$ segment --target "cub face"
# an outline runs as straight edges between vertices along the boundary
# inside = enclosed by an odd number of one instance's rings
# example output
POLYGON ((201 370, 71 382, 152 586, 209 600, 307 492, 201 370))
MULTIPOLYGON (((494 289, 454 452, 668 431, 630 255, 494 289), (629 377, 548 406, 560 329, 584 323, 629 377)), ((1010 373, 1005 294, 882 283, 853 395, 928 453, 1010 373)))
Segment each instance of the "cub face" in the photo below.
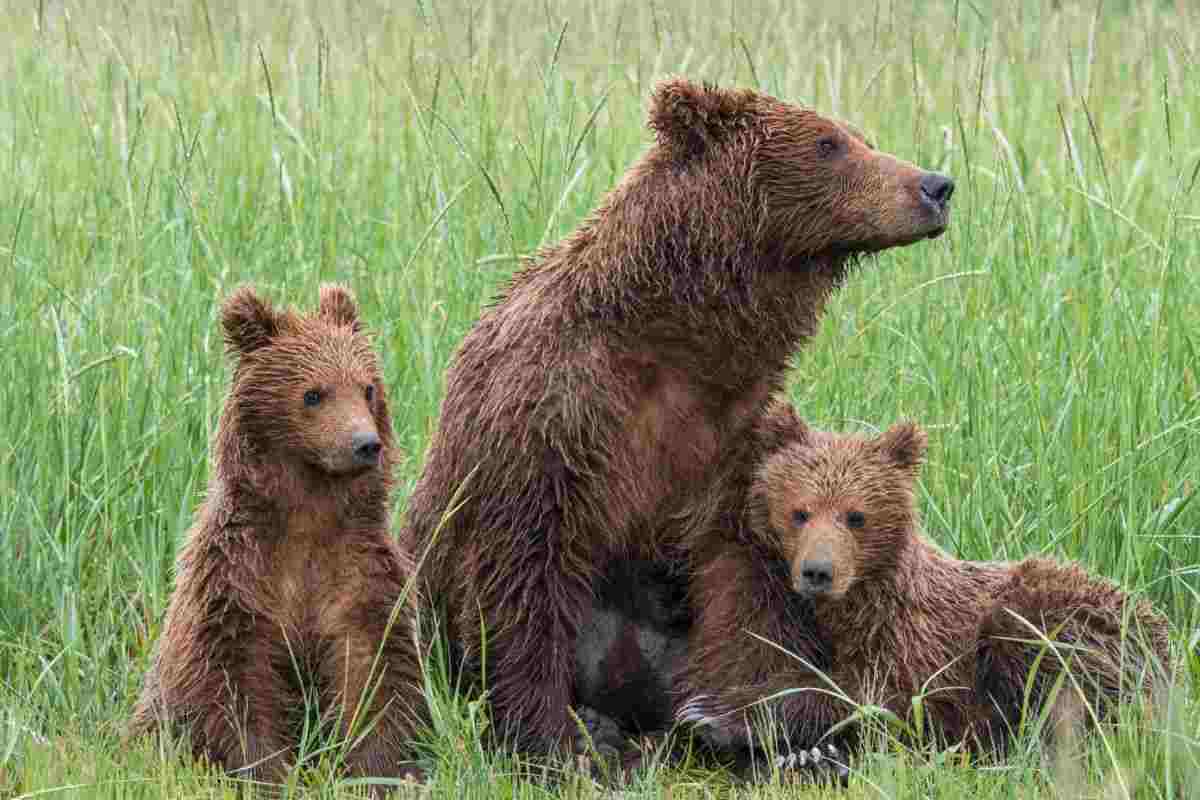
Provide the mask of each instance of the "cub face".
POLYGON ((800 440, 771 455, 759 469, 752 495, 757 534, 787 565, 792 590, 820 604, 840 602, 862 582, 885 576, 908 538, 916 535, 915 483, 926 449, 926 434, 913 423, 902 423, 873 438, 807 430, 800 440))
POLYGON ((255 449, 278 459, 335 476, 352 476, 380 468, 391 431, 376 356, 361 325, 353 295, 342 286, 328 285, 321 287, 318 310, 305 316, 291 311, 277 311, 247 286, 236 291, 222 306, 222 322, 228 348, 236 364, 231 399, 240 429, 255 449))

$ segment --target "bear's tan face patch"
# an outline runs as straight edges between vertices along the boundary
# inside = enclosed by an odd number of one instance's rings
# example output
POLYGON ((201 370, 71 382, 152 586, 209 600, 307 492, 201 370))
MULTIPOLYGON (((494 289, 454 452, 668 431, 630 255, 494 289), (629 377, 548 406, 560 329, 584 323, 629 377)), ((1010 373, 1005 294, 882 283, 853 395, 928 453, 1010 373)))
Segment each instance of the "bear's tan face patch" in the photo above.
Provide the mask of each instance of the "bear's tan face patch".
POLYGON ((838 602, 865 580, 872 580, 885 571, 910 534, 913 523, 912 488, 924 441, 911 427, 900 426, 873 438, 811 432, 807 442, 791 445, 768 459, 760 471, 756 488, 766 505, 768 524, 777 548, 788 564, 792 590, 822 602, 838 602))
POLYGON ((764 189, 768 215, 783 227, 774 234, 802 243, 810 251, 872 252, 938 236, 947 228, 953 183, 948 179, 873 148, 857 130, 811 111, 780 103, 764 114, 764 137, 755 160, 755 173, 764 189))

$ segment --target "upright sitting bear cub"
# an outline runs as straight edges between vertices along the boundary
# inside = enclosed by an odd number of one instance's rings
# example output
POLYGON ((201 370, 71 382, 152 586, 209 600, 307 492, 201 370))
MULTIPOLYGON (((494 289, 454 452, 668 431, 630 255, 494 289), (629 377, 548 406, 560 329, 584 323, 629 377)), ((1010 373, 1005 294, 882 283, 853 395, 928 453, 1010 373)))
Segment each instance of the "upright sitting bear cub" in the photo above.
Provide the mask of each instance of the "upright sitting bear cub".
POLYGON ((947 556, 921 535, 912 491, 925 451, 925 434, 913 424, 901 424, 873 438, 808 431, 783 403, 768 415, 796 431, 791 440, 767 457, 756 473, 745 521, 734 536, 715 532, 698 552, 704 556, 695 580, 696 620, 679 719, 700 724, 705 736, 722 747, 746 746, 749 706, 786 690, 796 690, 769 701, 774 719, 795 747, 808 748, 852 711, 812 668, 822 670, 855 702, 880 704, 904 720, 916 695, 924 695, 924 722, 946 741, 1001 747, 1022 716, 1027 684, 1033 688, 1030 708, 1035 713, 1065 666, 1073 675, 1058 695, 1074 697, 1076 685, 1100 713, 1154 685, 1169 666, 1168 623, 1143 601, 1135 602, 1109 581, 1091 577, 1078 567, 1038 558, 1016 563, 960 561, 947 556), (1042 636, 1067 646, 1040 656, 1042 636), (774 642, 804 659, 805 663, 764 641, 774 642))
POLYGON ((402 600, 413 566, 389 534, 389 499, 393 458, 390 418, 376 360, 350 292, 337 286, 323 286, 317 313, 309 316, 274 311, 249 288, 241 288, 224 303, 222 320, 229 351, 237 359, 232 385, 215 439, 213 475, 206 499, 179 555, 175 587, 156 657, 128 731, 146 733, 162 722, 189 736, 197 754, 256 780, 277 781, 284 776, 305 707, 299 677, 320 688, 323 708, 338 713, 343 732, 355 737, 372 728, 346 755, 346 766, 356 775, 397 776, 417 771, 404 765, 414 727, 424 714, 412 602, 402 600))
POLYGON ((676 78, 657 85, 648 116, 657 141, 579 229, 520 270, 463 341, 448 371, 440 422, 408 509, 406 533, 416 552, 431 546, 427 572, 431 597, 446 613, 449 637, 469 673, 485 678, 498 729, 526 751, 551 750, 573 732, 567 708, 576 701, 576 644, 598 580, 616 561, 676 559, 676 545, 691 528, 707 526, 717 507, 702 500, 724 473, 726 461, 780 383, 790 356, 813 334, 826 303, 858 254, 907 244, 944 232, 953 182, 874 150, 852 131, 813 112, 755 92, 701 87, 676 78))

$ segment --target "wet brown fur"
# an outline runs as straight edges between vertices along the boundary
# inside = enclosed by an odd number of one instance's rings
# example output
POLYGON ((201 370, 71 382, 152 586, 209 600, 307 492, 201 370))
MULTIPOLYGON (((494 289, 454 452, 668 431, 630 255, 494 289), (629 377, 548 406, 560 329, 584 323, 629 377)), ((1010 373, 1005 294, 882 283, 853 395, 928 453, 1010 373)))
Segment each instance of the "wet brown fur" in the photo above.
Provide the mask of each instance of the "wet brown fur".
MULTIPOLYGON (((748 705, 783 690, 804 689, 771 702, 769 709, 794 746, 809 747, 853 709, 826 691, 829 685, 799 661, 749 634, 753 632, 809 660, 856 702, 878 704, 904 719, 910 716, 912 698, 924 694, 924 715, 931 732, 948 742, 1000 746, 1021 717, 1027 681, 1041 646, 1022 643, 1043 636, 1084 649, 1063 653, 1088 702, 1103 715, 1118 702, 1157 685, 1169 663, 1168 624, 1144 601, 1135 601, 1109 581, 1089 575, 1079 567, 1038 558, 1019 562, 971 562, 951 558, 921 535, 913 491, 926 446, 925 433, 913 424, 899 424, 876 438, 807 431, 763 461, 751 491, 748 518, 737 537, 713 534, 708 551, 701 547, 694 589, 697 618, 680 718, 701 724, 707 738, 721 747, 747 746, 748 705), (805 567, 821 562, 832 563, 834 577, 827 592, 806 591, 805 567)), ((1031 709, 1036 712, 1064 663, 1047 652, 1034 675, 1031 709)), ((789 415, 780 405, 771 414, 789 415)))
POLYGON ((613 559, 662 558, 709 508, 688 505, 712 485, 716 471, 780 384, 790 356, 813 334, 826 303, 856 254, 902 245, 941 233, 946 211, 932 213, 918 198, 922 170, 873 150, 848 129, 817 114, 751 91, 703 87, 675 78, 659 84, 650 103, 649 122, 657 141, 576 232, 527 263, 466 337, 449 368, 440 421, 408 509, 406 535, 418 551, 434 540, 427 571, 430 594, 446 613, 449 637, 478 676, 486 629, 486 680, 499 730, 526 750, 549 751, 570 735, 576 636, 592 602, 594 584, 613 559), (460 489, 461 503, 441 527, 460 489))
POLYGON ((315 314, 273 310, 248 287, 239 288, 222 306, 222 319, 228 350, 237 365, 214 443, 213 472, 208 494, 179 553, 174 590, 154 661, 127 731, 136 736, 163 726, 189 737, 195 753, 245 777, 276 782, 285 775, 305 706, 300 679, 320 688, 322 709, 340 716, 342 732, 371 730, 345 757, 346 768, 355 775, 396 776, 418 772, 407 764, 414 726, 425 717, 415 634, 415 595, 400 603, 414 567, 388 531, 393 458, 391 422, 375 354, 359 321, 353 295, 339 286, 325 285, 315 314), (355 462, 351 437, 374 433, 382 447, 374 464, 355 462), (303 398, 315 388, 322 399, 311 408, 303 398))

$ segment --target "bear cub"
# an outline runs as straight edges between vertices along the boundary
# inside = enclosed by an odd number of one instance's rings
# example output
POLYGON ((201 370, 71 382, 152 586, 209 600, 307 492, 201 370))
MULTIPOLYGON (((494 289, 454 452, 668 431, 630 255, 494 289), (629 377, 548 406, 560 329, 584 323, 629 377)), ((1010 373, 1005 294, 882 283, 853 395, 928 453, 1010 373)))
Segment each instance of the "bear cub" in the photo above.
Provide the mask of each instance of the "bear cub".
MULTIPOLYGON (((923 696, 923 730, 947 742, 1000 750, 1023 717, 1032 720, 1066 670, 1053 711, 1057 715, 1071 711, 1082 698, 1102 716, 1117 704, 1155 687, 1169 666, 1168 622, 1144 601, 1134 600, 1110 581, 1088 575, 1082 568, 1036 557, 1016 563, 963 561, 948 556, 921 534, 913 490, 926 450, 926 434, 913 423, 898 424, 879 436, 840 435, 807 429, 785 404, 777 404, 768 415, 791 420, 795 439, 769 455, 756 470, 743 524, 732 536, 716 532, 700 553, 693 590, 696 619, 678 719, 696 724, 711 744, 730 749, 750 747, 748 727, 768 721, 792 746, 811 747, 854 712, 840 692, 856 703, 872 703, 911 721, 914 697, 923 696), (1044 647, 1043 637, 1056 643, 1052 651, 1044 647)), ((853 726, 840 729, 837 740, 852 746, 855 736, 853 726)))
POLYGON ((214 442, 212 476, 207 495, 177 558, 175 585, 157 651, 127 733, 145 734, 161 726, 188 737, 196 755, 253 780, 279 782, 286 776, 306 705, 304 691, 311 688, 347 743, 343 761, 350 774, 395 777, 421 774, 410 762, 414 728, 426 718, 415 628, 415 598, 408 590, 414 565, 388 532, 394 451, 389 413, 378 362, 350 291, 335 285, 321 286, 317 312, 276 311, 249 287, 239 289, 222 305, 221 320, 235 371, 214 442))

